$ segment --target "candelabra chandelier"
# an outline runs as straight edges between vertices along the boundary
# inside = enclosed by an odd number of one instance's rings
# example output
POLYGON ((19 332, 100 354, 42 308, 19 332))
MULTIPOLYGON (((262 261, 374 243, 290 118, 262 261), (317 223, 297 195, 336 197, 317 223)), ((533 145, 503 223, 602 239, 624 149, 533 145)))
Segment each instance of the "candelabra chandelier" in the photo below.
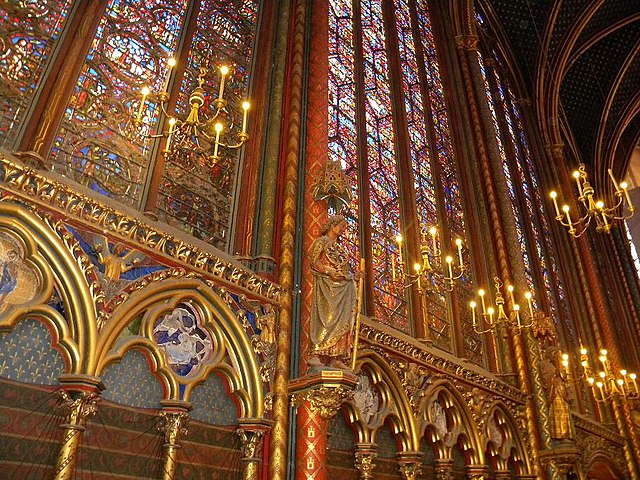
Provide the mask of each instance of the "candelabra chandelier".
POLYGON ((141 92, 142 96, 137 113, 132 122, 137 129, 143 126, 143 116, 147 101, 156 101, 160 106, 162 115, 168 118, 168 130, 157 135, 149 135, 153 138, 166 138, 165 148, 161 152, 168 158, 178 156, 189 158, 192 154, 202 158, 210 167, 214 167, 220 160, 220 148, 229 149, 239 149, 249 138, 246 130, 247 124, 247 116, 250 105, 247 101, 242 102, 243 117, 241 130, 237 135, 237 142, 223 142, 222 137, 231 132, 234 128, 230 114, 227 109, 228 104, 224 97, 226 79, 230 72, 229 67, 223 65, 219 67, 221 78, 217 97, 213 102, 214 111, 207 119, 202 116, 201 111, 206 99, 206 93, 203 87, 208 68, 199 68, 198 85, 189 96, 190 111, 186 119, 182 120, 168 112, 167 107, 169 96, 167 89, 173 68, 176 64, 176 59, 170 58, 167 63, 168 71, 161 91, 155 94, 146 86, 142 87, 141 92))
POLYGON ((549 193, 552 198, 556 214, 556 218, 563 226, 568 227, 568 232, 576 238, 584 233, 592 221, 596 221, 596 232, 609 233, 613 222, 630 218, 633 214, 635 209, 631 201, 628 191, 628 186, 626 182, 617 183, 610 168, 608 172, 615 189, 616 204, 608 208, 603 201, 594 199, 595 191, 588 181, 585 166, 581 164, 578 169, 572 174, 576 182, 578 190, 578 200, 585 210, 584 215, 579 218, 571 218, 570 207, 564 204, 560 210, 557 199, 558 195, 554 190, 549 193), (628 215, 623 212, 622 207, 626 199, 628 215))
POLYGON ((491 305, 487 305, 485 290, 479 289, 477 293, 480 298, 481 310, 480 314, 483 320, 483 324, 479 325, 477 310, 478 305, 476 301, 472 300, 469 305, 472 311, 472 323, 474 331, 479 334, 483 334, 488 332, 497 330, 501 325, 519 329, 520 330, 532 326, 534 322, 534 314, 532 300, 533 296, 531 292, 524 292, 524 297, 528 306, 528 316, 523 321, 520 305, 515 301, 514 288, 511 284, 506 287, 512 309, 507 312, 505 306, 505 299, 502 293, 503 282, 498 277, 494 277, 495 289, 495 306, 491 305), (483 329, 486 324, 487 329, 483 329))
POLYGON ((395 260, 392 255, 392 273, 394 281, 399 276, 406 288, 416 284, 420 294, 424 292, 437 291, 441 293, 453 290, 456 281, 460 279, 467 270, 463 260, 463 247, 462 240, 458 238, 455 242, 459 262, 454 266, 454 257, 446 254, 442 263, 442 255, 438 255, 437 244, 438 230, 433 226, 427 230, 423 230, 421 235, 420 250, 421 261, 413 263, 413 270, 409 270, 403 259, 402 250, 403 238, 401 234, 397 235, 395 239, 398 245, 399 257, 398 274, 396 270, 395 260), (429 260, 430 253, 434 260, 440 259, 440 265, 446 264, 446 271, 436 269, 429 260), (428 239, 429 235, 431 238, 430 247, 428 239))
POLYGON ((612 369, 611 364, 607 356, 608 352, 605 348, 600 350, 599 360, 602 365, 602 370, 596 372, 592 371, 589 365, 588 354, 588 350, 581 345, 580 352, 580 359, 585 380, 591 388, 594 397, 597 402, 603 403, 608 402, 615 396, 620 396, 635 400, 640 399, 636 373, 630 373, 624 368, 617 373, 612 369))

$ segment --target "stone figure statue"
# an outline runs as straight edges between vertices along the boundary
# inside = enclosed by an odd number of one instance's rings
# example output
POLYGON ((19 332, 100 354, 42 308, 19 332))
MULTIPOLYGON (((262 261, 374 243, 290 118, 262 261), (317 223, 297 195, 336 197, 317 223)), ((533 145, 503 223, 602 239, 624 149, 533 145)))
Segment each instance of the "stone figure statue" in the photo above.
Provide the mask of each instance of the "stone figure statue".
POLYGON ((549 412, 549 432, 552 439, 559 440, 568 440, 573 438, 569 401, 569 397, 566 383, 561 373, 560 356, 558 349, 554 347, 550 347, 545 350, 542 360, 539 365, 541 380, 547 391, 547 400, 549 412))
POLYGON ((313 294, 310 323, 311 356, 308 362, 309 367, 323 366, 328 361, 333 368, 348 369, 346 362, 350 355, 351 347, 351 331, 354 323, 357 298, 356 281, 359 274, 353 275, 349 270, 349 258, 346 249, 339 241, 348 224, 343 216, 337 215, 330 218, 323 227, 322 235, 313 242, 311 256, 311 268, 313 275, 313 294))

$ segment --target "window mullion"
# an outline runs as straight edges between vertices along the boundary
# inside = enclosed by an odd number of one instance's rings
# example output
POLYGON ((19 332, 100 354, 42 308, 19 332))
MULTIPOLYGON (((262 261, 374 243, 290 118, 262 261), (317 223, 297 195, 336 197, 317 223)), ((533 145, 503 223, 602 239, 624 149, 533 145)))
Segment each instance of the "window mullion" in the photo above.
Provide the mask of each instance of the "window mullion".
MULTIPOLYGON (((184 18, 183 29, 181 27, 176 50, 173 55, 177 61, 174 75, 167 87, 169 95, 167 106, 167 112, 175 111, 182 84, 187 66, 187 62, 193 39, 197 26, 197 21, 201 5, 201 0, 194 0, 190 2, 184 18)), ((150 153, 150 164, 147 172, 142 199, 143 211, 154 211, 156 207, 158 194, 163 175, 165 164, 165 158, 160 147, 165 145, 166 140, 162 138, 156 141, 150 153)), ((157 128, 158 133, 164 131, 168 119, 163 115, 158 119, 157 128)))
POLYGON ((352 4, 353 12, 353 32, 355 56, 354 65, 355 74, 356 130, 357 171, 359 198, 358 212, 359 230, 359 238, 361 255, 365 260, 365 274, 364 311, 366 315, 373 316, 375 311, 375 306, 373 283, 373 259, 371 226, 368 220, 371 218, 369 177, 369 165, 367 143, 365 95, 365 78, 364 69, 362 15, 361 10, 360 0, 353 0, 352 4))

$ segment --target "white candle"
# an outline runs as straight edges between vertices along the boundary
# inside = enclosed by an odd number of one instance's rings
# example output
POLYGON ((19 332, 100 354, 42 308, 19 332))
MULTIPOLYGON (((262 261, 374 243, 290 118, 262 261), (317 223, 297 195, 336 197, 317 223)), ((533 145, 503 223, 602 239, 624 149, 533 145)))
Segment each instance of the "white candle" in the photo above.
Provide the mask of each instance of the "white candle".
POLYGON ((631 206, 632 208, 632 202, 627 189, 628 186, 626 182, 622 182, 620 185, 620 186, 623 191, 625 195, 625 197, 630 208, 631 206))
POLYGON ((460 267, 463 267, 463 263, 462 246, 462 241, 459 237, 455 242, 457 246, 459 261, 460 267))
POLYGON ((551 192, 550 193, 550 197, 552 198, 554 206, 556 212, 556 216, 559 217, 561 216, 560 210, 557 201, 557 192, 553 191, 551 192))
POLYGON ((532 319, 533 319, 534 315, 532 304, 532 293, 530 292, 525 292, 525 297, 528 303, 529 312, 532 319))
POLYGON ((615 188, 616 192, 620 190, 620 189, 613 175, 613 173, 611 169, 608 169, 608 173, 615 188))
POLYGON ((580 173, 579 171, 575 171, 573 172, 573 176, 575 179, 578 187, 579 195, 581 196, 583 195, 582 186, 580 182, 580 173))
POLYGON ((481 290, 478 290, 478 295, 479 295, 481 299, 482 311, 484 315, 486 313, 486 309, 484 295, 485 297, 485 292, 483 289, 479 289, 481 290))
POLYGON ((396 235, 395 239, 398 245, 398 253, 400 268, 402 268, 403 263, 402 248, 402 244, 403 238, 401 234, 397 234, 399 235, 396 235))
POLYGON ((219 90, 218 99, 223 99, 223 95, 225 84, 226 75, 230 72, 228 67, 224 65, 220 67, 221 77, 220 87, 219 90))
POLYGON ((572 223, 569 211, 570 209, 568 205, 563 205, 563 211, 565 212, 568 223, 570 230, 572 229, 572 223))
POLYGON ((175 118, 171 117, 169 120, 169 127, 165 150, 169 151, 172 139, 172 136, 176 122, 175 118))
POLYGON ((452 265, 453 259, 451 256, 447 256, 445 260, 448 265, 449 278, 452 279, 453 279, 452 265))
POLYGON ((470 303, 470 307, 472 311, 472 322, 474 329, 477 325, 476 316, 476 306, 477 306, 475 301, 471 301, 470 303))
POLYGON ((436 238, 437 234, 437 230, 435 226, 432 226, 429 230, 430 235, 431 233, 432 241, 432 252, 435 260, 437 253, 437 240, 436 238))
POLYGON ((219 144, 220 134, 224 126, 220 123, 216 123, 215 125, 216 137, 215 136, 214 150, 213 157, 217 157, 218 155, 218 150, 219 144))
POLYGON ((248 101, 244 101, 242 104, 243 111, 242 132, 244 135, 246 132, 248 111, 250 107, 250 103, 248 101))
POLYGON ((176 64, 176 62, 175 58, 169 58, 167 62, 167 73, 163 84, 162 91, 163 92, 167 92, 170 79, 171 75, 172 69, 176 64))

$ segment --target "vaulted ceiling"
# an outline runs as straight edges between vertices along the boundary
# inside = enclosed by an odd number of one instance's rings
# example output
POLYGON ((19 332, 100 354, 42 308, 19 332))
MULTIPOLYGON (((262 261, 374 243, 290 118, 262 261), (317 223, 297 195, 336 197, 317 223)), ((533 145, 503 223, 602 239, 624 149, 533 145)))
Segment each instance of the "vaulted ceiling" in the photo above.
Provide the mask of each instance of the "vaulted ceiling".
POLYGON ((507 59, 515 64, 521 75, 521 81, 535 105, 544 140, 548 145, 563 143, 567 161, 572 167, 580 162, 586 164, 594 179, 596 186, 606 184, 607 168, 612 168, 618 178, 625 172, 632 151, 640 137, 640 0, 478 0, 478 8, 493 27, 497 43, 501 45, 507 59))

